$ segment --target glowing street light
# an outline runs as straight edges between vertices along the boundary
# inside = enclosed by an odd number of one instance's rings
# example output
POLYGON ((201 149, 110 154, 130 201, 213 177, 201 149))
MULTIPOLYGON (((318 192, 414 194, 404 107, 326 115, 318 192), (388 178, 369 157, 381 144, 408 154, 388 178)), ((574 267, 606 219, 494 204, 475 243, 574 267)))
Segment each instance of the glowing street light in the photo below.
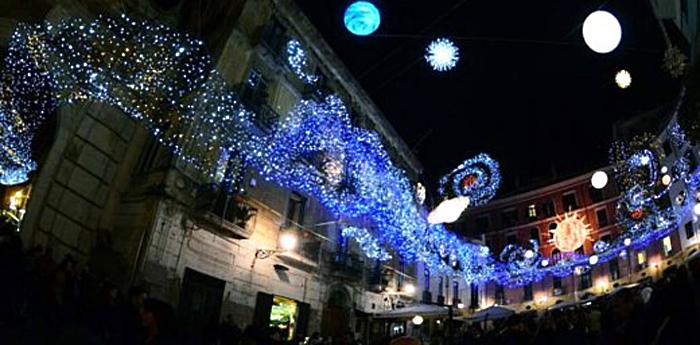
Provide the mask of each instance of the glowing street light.
POLYGON ((415 315, 412 319, 411 322, 416 326, 420 326, 423 322, 424 321, 423 317, 419 315, 415 315))
POLYGON ((414 285, 409 283, 404 286, 404 292, 410 295, 414 294, 416 290, 415 286, 414 285))
POLYGON ((295 249, 297 245, 298 240, 296 234, 295 234, 291 232, 286 232, 282 234, 281 233, 279 241, 280 245, 280 248, 285 251, 290 251, 295 249))

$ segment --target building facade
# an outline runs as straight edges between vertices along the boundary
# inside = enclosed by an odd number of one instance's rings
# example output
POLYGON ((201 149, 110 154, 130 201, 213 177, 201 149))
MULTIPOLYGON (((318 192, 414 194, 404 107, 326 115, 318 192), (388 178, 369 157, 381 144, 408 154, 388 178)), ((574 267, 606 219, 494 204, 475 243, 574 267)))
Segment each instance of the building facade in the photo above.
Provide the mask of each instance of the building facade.
MULTIPOLYGON (((230 195, 221 192, 222 188, 162 146, 146 129, 116 108, 101 103, 79 103, 59 108, 56 122, 47 127, 39 157, 40 169, 27 184, 5 189, 7 211, 23 219, 20 230, 25 246, 51 247, 57 260, 70 253, 92 271, 123 286, 144 285, 152 296, 176 305, 180 320, 194 332, 230 313, 238 326, 280 327, 289 338, 318 331, 333 337, 352 331, 361 337, 380 336, 387 330, 372 325, 365 316, 386 311, 413 300, 410 285, 415 283, 415 266, 397 259, 383 263, 364 257, 357 244, 340 236, 341 224, 315 197, 280 187, 247 168, 239 187, 245 192, 230 195), (292 234, 297 243, 293 249, 286 248, 284 234, 292 234)), ((199 2, 119 1, 60 1, 36 11, 33 17, 22 13, 1 22, 5 40, 18 20, 46 20, 53 23, 76 16, 90 18, 100 12, 152 18, 202 39, 211 52, 218 72, 222 74, 245 107, 256 114, 258 130, 266 131, 302 99, 318 99, 336 93, 349 108, 355 125, 377 132, 396 165, 404 169, 411 180, 418 179, 422 166, 302 12, 289 0, 241 0, 206 6, 199 2), (297 40, 307 53, 309 68, 320 79, 312 89, 302 82, 285 54, 289 40, 297 40)))

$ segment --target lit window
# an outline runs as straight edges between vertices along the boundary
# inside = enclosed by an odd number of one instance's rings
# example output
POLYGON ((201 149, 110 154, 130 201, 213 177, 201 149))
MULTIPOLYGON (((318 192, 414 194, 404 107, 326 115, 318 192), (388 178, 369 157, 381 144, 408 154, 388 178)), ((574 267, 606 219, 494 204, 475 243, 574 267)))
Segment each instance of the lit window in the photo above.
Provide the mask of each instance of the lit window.
POLYGON ((673 250, 671 239, 669 236, 665 236, 662 241, 664 253, 666 256, 670 255, 673 250))
POLYGON ((528 206, 528 217, 531 219, 535 219, 537 218, 537 214, 536 205, 532 204, 528 206))
POLYGON ((647 257, 645 251, 641 251, 637 253, 637 259, 638 265, 644 265, 646 262, 647 257))

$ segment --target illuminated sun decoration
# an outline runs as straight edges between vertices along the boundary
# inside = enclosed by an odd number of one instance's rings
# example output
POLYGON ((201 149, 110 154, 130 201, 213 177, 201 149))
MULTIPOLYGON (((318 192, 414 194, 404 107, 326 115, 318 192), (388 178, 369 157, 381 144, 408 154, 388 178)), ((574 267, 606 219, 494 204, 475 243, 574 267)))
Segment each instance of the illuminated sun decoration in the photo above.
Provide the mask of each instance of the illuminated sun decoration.
POLYGON ((553 236, 552 243, 562 252, 572 252, 582 246, 588 237, 590 230, 590 225, 585 223, 583 215, 580 217, 576 214, 568 213, 559 221, 555 230, 552 230, 553 236))
POLYGON ((425 59, 435 71, 447 71, 455 67, 459 59, 459 48, 456 47, 452 41, 444 38, 439 38, 430 43, 426 50, 425 59))

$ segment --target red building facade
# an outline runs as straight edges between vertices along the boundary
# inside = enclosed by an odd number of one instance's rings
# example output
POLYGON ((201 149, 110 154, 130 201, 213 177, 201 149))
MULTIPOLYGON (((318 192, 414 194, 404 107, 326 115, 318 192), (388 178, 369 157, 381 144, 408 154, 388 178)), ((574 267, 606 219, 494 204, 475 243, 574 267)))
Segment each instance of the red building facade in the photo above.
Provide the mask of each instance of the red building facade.
MULTIPOLYGON (((606 187, 601 190, 591 187, 592 172, 515 195, 495 200, 486 205, 468 210, 463 222, 456 225, 465 235, 482 240, 497 255, 507 244, 527 245, 531 239, 539 243, 539 253, 552 264, 566 255, 553 243, 553 232, 561 220, 568 214, 582 219, 589 229, 586 239, 575 251, 589 256, 594 253, 593 244, 600 239, 609 241, 621 235, 622 231, 615 216, 619 193, 611 177, 606 187)), ((617 259, 594 265, 590 271, 561 278, 548 277, 530 285, 514 288, 503 287, 490 283, 482 287, 482 308, 493 304, 512 305, 517 309, 541 309, 562 301, 584 298, 590 294, 596 295, 610 292, 619 286, 645 279, 654 278, 666 267, 674 264, 681 247, 678 230, 642 251, 630 250, 620 254, 617 259)))

